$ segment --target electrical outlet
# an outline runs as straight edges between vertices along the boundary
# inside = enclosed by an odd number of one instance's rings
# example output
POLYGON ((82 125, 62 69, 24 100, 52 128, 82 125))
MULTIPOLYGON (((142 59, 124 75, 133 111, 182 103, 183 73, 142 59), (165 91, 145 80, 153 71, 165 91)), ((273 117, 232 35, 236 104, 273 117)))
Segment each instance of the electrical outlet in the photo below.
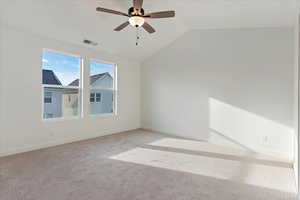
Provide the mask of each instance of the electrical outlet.
POLYGON ((265 147, 269 148, 273 147, 273 144, 272 137, 268 136, 263 136, 262 141, 262 145, 265 147))
POLYGON ((51 131, 49 135, 52 137, 54 136, 54 133, 51 131))
POLYGON ((263 143, 266 144, 270 141, 269 140, 268 136, 264 136, 263 139, 263 143))

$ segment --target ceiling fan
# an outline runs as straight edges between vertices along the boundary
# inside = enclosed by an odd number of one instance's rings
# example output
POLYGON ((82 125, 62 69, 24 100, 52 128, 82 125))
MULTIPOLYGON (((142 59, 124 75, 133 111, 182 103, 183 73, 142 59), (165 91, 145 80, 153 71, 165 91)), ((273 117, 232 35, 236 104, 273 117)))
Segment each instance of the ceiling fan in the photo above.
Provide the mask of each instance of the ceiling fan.
POLYGON ((145 12, 143 8, 142 9, 143 4, 143 0, 133 0, 133 7, 129 8, 128 12, 127 14, 123 12, 113 10, 100 7, 97 7, 96 10, 100 12, 110 13, 113 14, 129 17, 129 18, 130 19, 113 30, 116 31, 120 31, 122 30, 130 24, 134 27, 142 27, 149 33, 153 33, 156 31, 155 30, 150 24, 145 21, 146 18, 168 18, 175 17, 175 11, 164 11, 151 13, 145 14, 145 12))

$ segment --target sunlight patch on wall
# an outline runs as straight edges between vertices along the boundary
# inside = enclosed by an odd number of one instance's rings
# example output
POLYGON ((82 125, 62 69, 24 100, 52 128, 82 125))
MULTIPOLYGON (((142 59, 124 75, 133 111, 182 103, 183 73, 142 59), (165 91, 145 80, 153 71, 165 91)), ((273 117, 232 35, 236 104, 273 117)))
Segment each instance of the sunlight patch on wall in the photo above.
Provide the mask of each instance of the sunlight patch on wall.
MULTIPOLYGON (((291 128, 270 120, 258 115, 218 100, 213 98, 209 98, 210 120, 210 128, 212 133, 230 141, 230 142, 240 146, 254 151, 260 153, 281 157, 289 160, 293 160, 293 131, 291 128)), ((213 138, 211 138, 211 142, 220 144, 224 143, 221 140, 217 141, 213 138)))
POLYGON ((202 141, 192 140, 178 138, 170 138, 166 137, 157 141, 149 143, 147 146, 157 147, 170 148, 176 149, 184 151, 205 152, 209 153, 225 155, 225 156, 230 155, 234 156, 239 157, 242 159, 248 158, 251 159, 260 159, 268 161, 286 162, 286 160, 281 160, 276 157, 262 155, 253 151, 249 151, 248 149, 244 150, 233 148, 222 146, 224 145, 215 145, 210 143, 206 141, 202 141))

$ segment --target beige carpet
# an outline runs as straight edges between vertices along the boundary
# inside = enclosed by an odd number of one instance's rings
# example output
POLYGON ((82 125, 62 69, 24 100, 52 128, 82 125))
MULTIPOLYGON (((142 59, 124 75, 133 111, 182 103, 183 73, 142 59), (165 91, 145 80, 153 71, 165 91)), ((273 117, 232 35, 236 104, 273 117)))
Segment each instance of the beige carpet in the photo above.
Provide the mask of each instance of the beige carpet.
POLYGON ((139 130, 60 146, 7 157, 0 159, 0 200, 7 200, 259 200, 296 200, 293 173, 290 164, 277 159, 217 146, 198 141, 187 140, 139 130))

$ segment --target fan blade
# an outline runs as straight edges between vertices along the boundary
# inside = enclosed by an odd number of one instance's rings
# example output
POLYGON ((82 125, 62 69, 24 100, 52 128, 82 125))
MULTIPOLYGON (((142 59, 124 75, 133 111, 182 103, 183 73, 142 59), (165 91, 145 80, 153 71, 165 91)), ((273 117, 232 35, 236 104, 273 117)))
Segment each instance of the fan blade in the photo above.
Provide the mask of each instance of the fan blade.
POLYGON ((150 13, 143 16, 143 17, 150 18, 166 18, 175 17, 175 11, 164 11, 160 12, 150 13))
POLYGON ((113 30, 116 31, 120 31, 129 25, 130 23, 128 21, 122 24, 113 30))
POLYGON ((118 15, 127 16, 128 18, 128 14, 121 12, 109 9, 98 7, 95 9, 100 12, 104 12, 118 15))
POLYGON ((154 33, 155 31, 155 30, 151 25, 146 22, 145 21, 142 27, 149 33, 154 33))
POLYGON ((133 0, 133 7, 137 10, 141 10, 143 4, 143 0, 133 0))

